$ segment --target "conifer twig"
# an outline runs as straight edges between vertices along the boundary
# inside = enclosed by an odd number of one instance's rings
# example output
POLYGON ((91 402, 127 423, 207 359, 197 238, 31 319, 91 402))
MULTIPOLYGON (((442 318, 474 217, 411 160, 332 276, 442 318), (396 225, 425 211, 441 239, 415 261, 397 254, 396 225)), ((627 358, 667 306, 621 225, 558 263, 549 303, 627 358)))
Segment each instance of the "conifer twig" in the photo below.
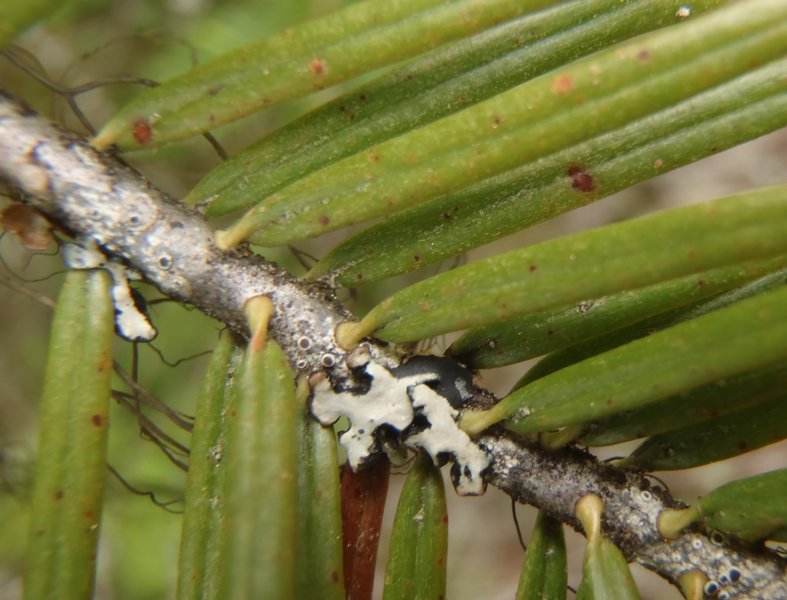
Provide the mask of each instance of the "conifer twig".
MULTIPOLYGON (((338 388, 360 386, 344 361, 348 354, 335 342, 335 327, 352 316, 336 299, 330 286, 323 283, 304 283, 255 255, 218 250, 211 231, 199 216, 172 201, 114 156, 94 150, 82 138, 59 128, 7 95, 0 93, 0 178, 15 196, 44 213, 53 223, 79 238, 94 241, 108 257, 132 267, 164 293, 181 302, 193 304, 243 337, 249 336, 242 308, 249 298, 263 294, 271 298, 276 310, 270 332, 289 356, 294 368, 304 372, 326 371, 338 388)), ((694 530, 668 542, 659 535, 656 521, 662 509, 680 506, 666 491, 650 486, 647 477, 603 464, 577 448, 549 451, 519 441, 504 431, 488 433, 476 441, 494 457, 485 479, 519 501, 534 505, 575 528, 574 505, 586 493, 597 493, 605 503, 603 531, 628 557, 675 583, 687 573, 700 571, 711 581, 721 583, 729 598, 787 598, 787 564, 774 551, 747 549, 725 539, 712 539, 694 530)), ((372 360, 390 368, 399 363, 398 350, 372 340, 368 347, 372 360)), ((493 395, 481 391, 478 402, 491 402, 493 395)))

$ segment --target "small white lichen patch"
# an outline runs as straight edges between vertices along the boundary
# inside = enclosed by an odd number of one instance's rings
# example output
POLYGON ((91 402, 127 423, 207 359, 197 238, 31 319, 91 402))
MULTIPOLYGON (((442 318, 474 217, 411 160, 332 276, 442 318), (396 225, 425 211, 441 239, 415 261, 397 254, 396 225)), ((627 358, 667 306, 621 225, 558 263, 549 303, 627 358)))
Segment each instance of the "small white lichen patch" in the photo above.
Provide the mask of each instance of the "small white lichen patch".
POLYGON ((313 388, 312 413, 323 425, 330 425, 343 416, 347 417, 352 426, 340 436, 340 440, 347 453, 348 462, 353 469, 357 469, 371 455, 376 452, 376 440, 374 434, 379 427, 387 425, 401 432, 413 421, 413 409, 408 397, 406 387, 401 387, 400 382, 384 367, 375 363, 369 363, 366 367, 366 371, 372 378, 372 386, 366 394, 358 395, 346 392, 335 392, 326 377, 316 383, 313 388))
POLYGON ((130 341, 152 341, 158 333, 146 317, 138 308, 132 296, 129 281, 140 279, 139 274, 119 262, 108 259, 101 251, 94 242, 90 241, 83 246, 75 244, 65 244, 63 248, 63 258, 66 265, 73 269, 87 269, 102 268, 108 271, 113 281, 111 292, 115 313, 115 322, 119 335, 130 341))
POLYGON ((473 398, 473 393, 468 389, 467 384, 465 380, 457 377, 454 381, 454 386, 457 390, 459 394, 462 401, 467 401, 473 398))
POLYGON ((313 383, 312 413, 323 424, 330 425, 343 416, 349 420, 352 426, 340 436, 340 442, 347 452, 348 462, 353 469, 360 467, 370 456, 379 450, 375 433, 383 426, 401 433, 409 427, 417 416, 426 422, 419 421, 413 433, 403 437, 402 441, 407 447, 425 450, 436 463, 447 456, 454 460, 454 485, 460 495, 478 495, 484 492, 483 470, 491 463, 491 457, 472 441, 457 425, 458 411, 452 407, 448 400, 427 385, 438 377, 437 373, 419 373, 398 378, 384 366, 370 361, 362 365, 372 381, 369 390, 363 394, 334 391, 326 376, 313 383))
POLYGON ((434 459, 442 455, 450 455, 459 469, 454 482, 457 492, 462 495, 479 495, 485 490, 481 474, 491 462, 491 457, 472 441, 466 433, 457 426, 458 411, 453 408, 446 399, 428 386, 423 384, 412 387, 409 391, 415 410, 419 410, 428 420, 430 427, 406 438, 406 442, 424 450, 434 459))
POLYGON ((532 414, 532 410, 528 407, 521 407, 517 412, 517 418, 522 419, 526 418, 532 414))

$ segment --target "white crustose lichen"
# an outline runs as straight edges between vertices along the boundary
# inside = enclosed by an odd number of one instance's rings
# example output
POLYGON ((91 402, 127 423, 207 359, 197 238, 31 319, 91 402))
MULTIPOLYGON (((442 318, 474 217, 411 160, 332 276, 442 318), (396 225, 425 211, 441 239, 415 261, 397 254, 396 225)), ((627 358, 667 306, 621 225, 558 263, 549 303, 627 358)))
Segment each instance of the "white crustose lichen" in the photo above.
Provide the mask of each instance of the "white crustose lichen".
POLYGON ((129 282, 141 278, 139 273, 127 267, 120 262, 111 260, 105 256, 94 242, 90 241, 83 246, 69 243, 64 244, 62 253, 65 264, 71 269, 94 269, 101 268, 106 270, 112 278, 113 282, 111 294, 115 312, 115 323, 118 334, 129 341, 142 342, 152 341, 157 336, 157 331, 151 324, 147 317, 139 308, 135 302, 129 282))
MULTIPOLYGON (((371 379, 368 391, 360 393, 334 391, 327 376, 319 375, 312 379, 313 392, 312 413, 322 424, 329 425, 346 416, 352 425, 341 435, 340 440, 347 453, 349 465, 355 469, 361 466, 369 457, 383 449, 379 435, 392 432, 404 446, 425 451, 438 464, 447 459, 455 461, 451 471, 454 486, 460 495, 478 495, 484 492, 485 486, 482 474, 491 462, 491 457, 478 446, 457 426, 458 411, 446 397, 428 385, 440 381, 440 372, 423 370, 399 374, 371 360, 368 352, 361 348, 347 359, 355 369, 361 370, 371 379)), ((460 392, 464 389, 464 380, 456 386, 460 392)))

